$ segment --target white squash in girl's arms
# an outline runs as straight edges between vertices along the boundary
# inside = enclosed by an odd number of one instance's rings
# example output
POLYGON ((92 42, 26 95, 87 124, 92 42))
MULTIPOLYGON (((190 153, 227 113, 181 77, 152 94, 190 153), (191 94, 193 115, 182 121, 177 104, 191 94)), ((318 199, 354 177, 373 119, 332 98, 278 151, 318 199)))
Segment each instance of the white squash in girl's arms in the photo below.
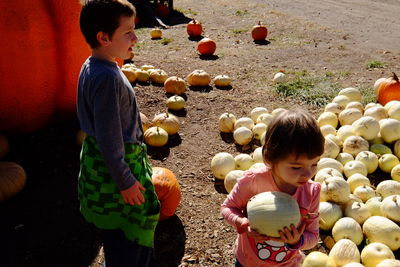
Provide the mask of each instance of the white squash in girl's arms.
POLYGON ((370 216, 364 223, 362 227, 364 235, 368 239, 370 243, 377 242, 383 243, 389 247, 392 251, 396 250, 400 248, 400 226, 391 220, 385 217, 381 216, 370 216))
POLYGON ((358 109, 362 114, 364 112, 364 108, 363 104, 357 101, 353 101, 349 103, 348 103, 345 108, 346 109, 354 108, 358 109))
POLYGON ((339 177, 329 177, 321 184, 320 201, 329 201, 340 204, 345 203, 349 200, 350 190, 350 188, 347 182, 343 179, 339 177))
POLYGON ((392 259, 385 259, 383 260, 376 265, 376 267, 400 267, 400 260, 392 259))
POLYGON ((334 176, 343 178, 343 174, 336 169, 332 168, 326 168, 319 170, 316 174, 313 181, 320 183, 321 183, 326 180, 326 179, 330 177, 334 177, 334 176))
POLYGON ((385 198, 392 195, 399 195, 400 193, 400 182, 392 180, 386 180, 379 182, 379 183, 376 188, 376 193, 384 198, 385 198))
POLYGON ((317 120, 319 126, 321 127, 325 125, 330 125, 335 128, 338 126, 338 118, 336 114, 332 112, 324 112, 320 114, 317 120))
POLYGON ((352 124, 355 135, 361 136, 362 137, 367 140, 372 140, 377 137, 379 132, 380 132, 380 125, 378 121, 374 118, 369 116, 364 116, 353 122, 352 124))
POLYGON ((252 110, 250 113, 250 118, 254 121, 252 122, 257 123, 257 121, 258 117, 262 114, 268 114, 268 110, 264 107, 257 107, 253 109, 252 110))
POLYGON ((342 239, 348 239, 354 242, 357 246, 360 245, 363 240, 363 234, 361 226, 356 220, 350 217, 343 217, 338 220, 334 225, 332 229, 332 235, 334 239, 336 242, 342 239))
POLYGON ((354 130, 352 125, 343 125, 345 126, 341 126, 337 131, 336 136, 340 139, 343 144, 344 142, 347 138, 351 136, 355 136, 354 130))
POLYGON ((351 101, 355 101, 360 102, 362 100, 362 96, 360 91, 356 88, 350 87, 346 88, 345 88, 339 91, 338 95, 342 95, 347 96, 350 100, 351 101))
POLYGON ((329 253, 329 257, 333 258, 333 259, 338 266, 342 266, 348 263, 355 262, 360 262, 360 253, 358 249, 356 244, 352 241, 348 239, 341 239, 337 242, 336 242, 329 253))
POLYGON ((346 138, 343 144, 343 152, 349 153, 350 154, 354 157, 356 157, 357 154, 363 151, 368 151, 369 149, 369 145, 368 141, 363 138, 359 136, 350 136, 346 138))
POLYGON ((380 169, 385 172, 387 173, 391 173, 391 171, 396 165, 400 164, 400 162, 398 158, 395 155, 391 154, 383 154, 378 160, 378 164, 380 169))
POLYGON ((261 137, 264 132, 265 134, 267 127, 268 126, 263 123, 257 123, 257 125, 256 123, 252 129, 253 134, 253 138, 257 139, 255 140, 260 140, 261 137))
POLYGON ((347 178, 348 178, 354 174, 358 173, 362 175, 367 176, 368 172, 366 165, 363 162, 355 160, 354 161, 350 161, 345 164, 343 170, 344 173, 347 178))
POLYGON ((249 128, 245 127, 240 127, 234 130, 233 137, 236 143, 240 145, 244 145, 248 144, 252 141, 253 135, 253 133, 249 128))
POLYGON ((325 168, 333 168, 337 170, 341 173, 343 173, 343 166, 340 162, 335 159, 329 158, 322 158, 318 161, 317 166, 317 171, 318 171, 325 168))
POLYGON ((384 197, 378 196, 368 199, 365 203, 365 204, 369 210, 371 214, 371 216, 382 216, 382 214, 380 208, 382 204, 383 198, 384 197))
POLYGON ((391 171, 391 178, 396 181, 400 182, 400 164, 398 164, 394 166, 391 171))
POLYGON ((238 170, 246 170, 250 168, 254 163, 252 158, 250 155, 243 153, 240 154, 234 157, 235 161, 235 169, 238 170))
POLYGON ((239 178, 243 177, 244 171, 240 170, 233 170, 226 174, 226 175, 224 179, 224 186, 227 192, 230 193, 239 178))
POLYGON ((338 145, 335 142, 328 138, 325 138, 324 145, 324 151, 322 155, 320 156, 323 157, 332 158, 336 158, 340 151, 340 149, 338 145))
POLYGON ((370 151, 363 151, 356 155, 356 157, 355 160, 364 163, 364 164, 367 168, 368 174, 375 172, 378 167, 378 156, 374 153, 370 151))
POLYGON ((232 133, 234 130, 234 126, 236 121, 236 117, 231 113, 223 113, 219 118, 219 129, 221 132, 228 133, 232 133))
POLYGON ((348 96, 342 95, 338 95, 333 98, 332 103, 336 103, 340 105, 341 107, 345 108, 347 104, 351 102, 351 101, 348 96))
POLYGON ((367 176, 357 173, 356 173, 347 178, 347 183, 349 184, 351 192, 354 192, 355 188, 359 187, 360 186, 366 185, 370 186, 371 184, 369 179, 367 176))
POLYGON ((365 202, 371 198, 376 197, 376 191, 369 185, 361 185, 363 186, 359 186, 354 189, 353 194, 359 197, 362 201, 363 202, 365 202))
POLYGON ((256 123, 263 123, 267 125, 267 127, 273 118, 273 116, 271 114, 267 113, 262 113, 264 114, 260 114, 257 119, 256 123))
POLYGON ((392 195, 387 197, 382 201, 382 203, 380 209, 382 216, 384 216, 398 223, 400 222, 400 195, 392 195))
POLYGON ((388 113, 386 109, 384 107, 380 106, 376 106, 368 109, 365 109, 364 114, 364 116, 370 116, 374 118, 379 121, 383 119, 389 118, 388 117, 388 113))
POLYGON ((351 109, 344 109, 340 114, 339 112, 338 119, 341 125, 352 125, 353 122, 359 119, 363 116, 359 109, 353 108, 349 108, 351 109))
POLYGON ((329 134, 337 135, 336 134, 337 130, 331 125, 327 124, 328 125, 323 125, 325 126, 320 127, 321 133, 322 133, 324 137, 325 136, 329 134))
POLYGON ((354 158, 350 153, 342 152, 341 153, 340 152, 336 158, 336 160, 337 160, 344 166, 347 162, 355 160, 354 159, 354 158))
POLYGON ((319 228, 326 231, 331 230, 334 225, 343 215, 341 208, 336 204, 335 203, 322 201, 319 205, 320 218, 319 219, 319 228))
POLYGON ((389 119, 384 119, 380 121, 380 132, 381 136, 386 143, 392 143, 400 139, 400 121, 394 119, 388 118, 389 119))
POLYGON ((223 180, 228 173, 233 170, 235 170, 236 165, 234 157, 229 153, 225 152, 221 152, 219 153, 218 153, 212 158, 211 163, 211 170, 214 176, 218 179, 223 180))
POLYGON ((337 267, 337 266, 333 259, 331 258, 326 254, 319 251, 313 251, 307 255, 304 259, 303 264, 302 262, 302 267, 337 267))
POLYGON ((251 130, 252 129, 254 125, 254 121, 250 118, 248 117, 242 117, 238 119, 237 119, 235 123, 234 128, 235 130, 241 127, 245 127, 251 130))
POLYGON ((257 147, 254 151, 252 155, 253 161, 255 163, 263 163, 264 161, 262 151, 262 147, 257 147))
POLYGON ((386 259, 395 259, 394 253, 392 251, 387 245, 381 243, 375 242, 376 243, 371 243, 364 247, 361 252, 361 261, 364 265, 366 267, 374 267, 383 260, 386 259))
POLYGON ((324 111, 325 112, 331 112, 337 115, 345 108, 343 107, 337 103, 329 103, 325 106, 324 111))
POLYGON ((274 237, 279 237, 278 231, 283 229, 284 227, 288 227, 292 224, 297 227, 300 221, 301 216, 299 207, 296 200, 288 194, 281 192, 264 192, 254 196, 248 201, 246 211, 247 209, 248 218, 250 222, 250 226, 259 233, 274 237))
POLYGON ((344 214, 347 217, 353 218, 358 223, 361 225, 365 222, 365 220, 372 216, 371 215, 367 207, 364 203, 358 202, 354 202, 351 204, 346 206, 344 214))

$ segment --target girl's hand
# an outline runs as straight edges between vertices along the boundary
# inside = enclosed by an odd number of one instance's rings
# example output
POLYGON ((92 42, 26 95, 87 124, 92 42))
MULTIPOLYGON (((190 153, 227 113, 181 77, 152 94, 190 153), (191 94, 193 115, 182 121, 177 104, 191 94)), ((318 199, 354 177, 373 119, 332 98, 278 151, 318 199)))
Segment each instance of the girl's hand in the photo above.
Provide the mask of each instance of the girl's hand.
POLYGON ((285 227, 279 231, 280 237, 270 237, 271 240, 280 241, 281 241, 291 246, 296 246, 299 242, 307 224, 303 221, 299 226, 297 229, 293 224, 289 227, 291 228, 285 227))
POLYGON ((126 204, 135 205, 140 205, 144 203, 145 201, 142 191, 145 191, 145 189, 138 180, 132 186, 124 190, 121 190, 121 194, 123 199, 126 204))
POLYGON ((237 229, 237 232, 240 234, 247 232, 249 232, 249 222, 248 218, 244 217, 238 217, 235 221, 235 225, 237 229))

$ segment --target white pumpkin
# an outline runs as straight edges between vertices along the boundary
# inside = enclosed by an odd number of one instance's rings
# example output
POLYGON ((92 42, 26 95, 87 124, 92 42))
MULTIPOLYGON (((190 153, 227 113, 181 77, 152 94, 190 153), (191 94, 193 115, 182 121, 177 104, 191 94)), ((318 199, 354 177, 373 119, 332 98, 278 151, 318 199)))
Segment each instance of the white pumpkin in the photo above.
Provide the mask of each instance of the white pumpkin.
POLYGON ((376 193, 384 198, 385 198, 392 195, 399 195, 400 193, 400 182, 392 180, 386 180, 379 182, 379 183, 376 188, 376 193))
POLYGON ((354 157, 349 153, 345 152, 341 152, 341 154, 340 152, 336 158, 336 160, 338 160, 343 166, 348 162, 354 160, 354 157))
POLYGON ((296 228, 298 225, 301 217, 299 207, 296 200, 288 194, 281 192, 263 192, 252 197, 247 204, 247 213, 251 228, 255 230, 259 233, 274 237, 280 237, 278 231, 293 224, 296 228))
POLYGON ((320 170, 319 170, 314 177, 314 181, 320 183, 321 183, 327 179, 327 178, 335 176, 344 178, 343 177, 342 173, 337 170, 338 169, 330 168, 325 168, 320 170))
POLYGON ((250 118, 248 117, 242 117, 238 119, 237 119, 235 123, 234 128, 235 130, 241 127, 245 127, 251 130, 252 129, 254 125, 254 121, 250 118))
POLYGON ((336 158, 340 151, 340 148, 335 142, 328 138, 325 138, 324 145, 324 151, 322 155, 320 156, 323 157, 332 158, 336 158))
POLYGON ((227 75, 217 75, 213 80, 215 86, 218 87, 227 87, 231 85, 232 79, 227 75))
POLYGON ((234 157, 235 161, 235 168, 238 170, 246 170, 250 168, 254 163, 252 158, 250 155, 243 153, 240 154, 234 157))
POLYGON ((336 136, 341 140, 342 144, 343 144, 346 139, 351 136, 353 136, 355 135, 354 130, 352 125, 342 125, 337 131, 336 136))
POLYGON ((323 136, 325 136, 329 134, 337 135, 336 134, 337 130, 332 125, 326 124, 328 125, 325 125, 321 127, 320 126, 321 134, 322 132, 323 136))
POLYGON ((160 147, 166 145, 168 141, 168 134, 163 128, 156 126, 155 126, 148 128, 144 133, 144 140, 146 144, 152 146, 156 147, 160 147))
POLYGON ((363 186, 359 186, 354 189, 353 194, 359 197, 362 201, 362 202, 366 202, 369 199, 377 196, 376 193, 375 189, 374 189, 369 185, 361 185, 363 186))
POLYGON ((359 110, 362 114, 364 112, 364 108, 363 104, 357 101, 351 101, 353 102, 349 102, 346 106, 345 109, 355 108, 359 110))
POLYGON ((399 121, 395 119, 389 118, 387 119, 382 119, 380 122, 380 132, 381 136, 386 143, 392 143, 400 139, 400 121, 399 121))
POLYGON ((364 203, 358 202, 354 202, 349 205, 346 206, 344 213, 345 216, 348 217, 352 218, 356 221, 361 225, 365 222, 365 220, 372 216, 371 215, 367 207, 364 203))
POLYGON ((268 110, 264 107, 257 107, 253 109, 252 110, 250 113, 250 118, 254 121, 252 122, 257 123, 257 121, 258 117, 262 114, 268 114, 268 110))
POLYGON ((392 251, 396 250, 400 248, 400 226, 391 220, 385 217, 381 216, 370 216, 364 223, 362 227, 364 235, 367 237, 370 243, 375 242, 379 242, 384 244, 388 246, 392 251))
POLYGON ((257 123, 257 125, 256 123, 252 129, 253 134, 253 138, 257 140, 261 140, 260 139, 263 133, 265 133, 267 129, 267 125, 266 125, 263 123, 257 123))
POLYGON ((321 127, 325 125, 330 125, 335 128, 337 128, 338 124, 338 118, 336 114, 332 112, 324 112, 320 114, 317 120, 319 126, 321 127))
POLYGON ((332 103, 336 103, 340 105, 341 107, 345 108, 346 105, 352 101, 347 96, 343 95, 338 95, 333 98, 332 103))
POLYGON ((329 201, 334 202, 339 204, 344 203, 346 203, 349 199, 350 192, 350 188, 348 184, 345 180, 338 177, 328 177, 321 185, 320 200, 323 201, 329 201))
POLYGON ((363 162, 355 160, 354 161, 350 161, 345 164, 343 168, 343 172, 347 178, 354 174, 358 173, 362 175, 367 176, 368 172, 366 165, 363 162))
POLYGON ((352 108, 348 109, 344 109, 343 111, 339 113, 338 118, 340 125, 352 125, 353 123, 354 122, 359 119, 363 116, 362 112, 359 109, 355 108, 352 108))
POLYGON ((186 103, 184 98, 180 96, 176 95, 169 97, 166 102, 168 109, 175 110, 177 111, 180 110, 184 109, 186 103))
POLYGON ((383 199, 380 209, 382 216, 384 216, 398 223, 400 222, 400 195, 392 195, 383 199))
POLYGON ((383 106, 379 103, 378 103, 370 102, 372 103, 367 103, 364 108, 364 110, 365 110, 375 107, 381 107, 383 106))
POLYGON ((363 138, 359 136, 350 136, 346 138, 343 144, 343 152, 349 153, 350 154, 354 157, 356 157, 356 155, 362 151, 366 151, 369 150, 369 145, 368 141, 363 138))
POLYGON ((347 178, 347 183, 349 184, 351 192, 354 192, 355 188, 360 187, 358 186, 369 185, 367 186, 371 185, 371 183, 367 176, 357 173, 356 173, 347 178))
POLYGON ((282 72, 278 72, 274 75, 273 80, 273 82, 274 84, 281 83, 285 81, 285 74, 282 72))
POLYGON ((244 171, 240 170, 233 170, 229 172, 228 172, 225 177, 224 180, 224 186, 227 192, 230 193, 237 182, 237 179, 243 177, 244 171))
POLYGON ((379 196, 378 196, 368 199, 365 203, 365 204, 370 212, 371 214, 371 216, 382 216, 382 214, 380 208, 382 204, 383 197, 379 196))
POLYGON ((387 79, 388 78, 383 78, 385 77, 381 78, 380 78, 375 81, 373 86, 374 88, 374 92, 375 90, 376 95, 378 95, 377 92, 378 94, 378 89, 381 83, 387 79))
POLYGON ((342 173, 343 173, 343 166, 340 162, 335 159, 329 158, 322 158, 318 161, 317 166, 317 171, 318 171, 325 168, 333 168, 337 170, 342 173))
POLYGON ((348 239, 340 239, 332 248, 329 253, 329 257, 333 258, 333 259, 338 266, 342 266, 348 263, 355 262, 360 262, 360 253, 358 249, 356 244, 352 241, 348 239))
POLYGON ((253 134, 252 130, 246 127, 242 126, 234 130, 233 137, 236 143, 240 145, 245 145, 249 144, 252 140, 253 136, 253 134))
POLYGON ((364 110, 364 116, 370 116, 374 118, 379 121, 383 119, 388 118, 388 113, 386 109, 384 107, 380 106, 375 106, 364 110))
POLYGON ((338 95, 342 95, 347 96, 350 100, 351 101, 355 101, 360 102, 362 100, 362 96, 360 91, 356 88, 350 87, 346 88, 345 88, 339 91, 338 95))
POLYGON ((394 152, 395 155, 400 158, 400 139, 396 141, 395 140, 393 148, 394 152))
POLYGON ((264 113, 260 114, 257 118, 256 124, 257 123, 263 123, 268 126, 271 121, 272 121, 273 117, 271 114, 267 113, 264 113))
POLYGON ((346 264, 341 267, 365 267, 363 264, 354 262, 352 262, 347 264, 346 264))
POLYGON ((389 154, 393 154, 391 149, 387 146, 383 144, 379 144, 379 143, 377 144, 372 144, 370 147, 370 151, 378 155, 389 154))
POLYGON ((286 111, 286 109, 284 108, 277 108, 273 110, 272 109, 271 115, 274 117, 278 115, 282 112, 286 111))
POLYGON ((332 229, 332 236, 336 242, 342 239, 348 239, 354 242, 357 246, 360 245, 363 240, 363 234, 361 226, 356 220, 350 217, 344 217, 337 220, 332 229))
POLYGON ((339 220, 343 215, 342 211, 339 205, 335 204, 336 203, 322 201, 319 205, 319 210, 320 214, 319 221, 319 228, 326 231, 331 230, 337 220, 339 220))
POLYGON ((180 122, 177 116, 167 112, 163 113, 161 113, 154 116, 152 123, 154 126, 158 126, 162 128, 170 135, 176 134, 179 131, 180 127, 180 122))
POLYGON ((254 151, 252 155, 253 161, 255 163, 263 163, 264 161, 263 155, 262 152, 262 147, 257 147, 254 151))
POLYGON ((374 153, 370 151, 363 151, 359 153, 358 153, 356 157, 355 158, 356 161, 359 161, 363 163, 367 168, 368 175, 374 172, 375 172, 378 167, 378 156, 374 153))
POLYGON ((398 164, 394 166, 391 171, 391 178, 396 181, 399 181, 400 183, 400 164, 398 164))
POLYGON ((380 132, 380 127, 379 122, 374 118, 369 116, 365 116, 358 119, 352 123, 353 128, 355 135, 361 136, 362 137, 367 140, 372 140, 377 137, 379 132, 380 132))
POLYGON ((385 172, 387 173, 391 173, 391 171, 396 165, 400 164, 400 162, 398 158, 395 155, 391 154, 383 154, 378 160, 378 164, 380 169, 385 172))
POLYGON ((400 120, 400 101, 396 101, 398 100, 394 101, 391 101, 384 106, 386 107, 384 107, 388 112, 388 117, 394 119, 400 120), (391 105, 389 103, 392 102, 391 105))
POLYGON ((343 107, 337 103, 329 103, 325 106, 324 111, 325 112, 331 112, 337 115, 345 108, 343 107))
POLYGON ((331 258, 326 254, 319 251, 313 251, 307 255, 304 259, 303 264, 302 262, 302 267, 337 267, 337 266, 333 259, 331 258))
POLYGON ((392 251, 387 245, 378 242, 374 242, 369 244, 362 249, 361 254, 361 261, 364 265, 366 267, 374 267, 383 260, 386 259, 395 259, 394 253, 392 251))
POLYGON ((385 259, 381 261, 375 266, 378 267, 400 267, 400 260, 392 259, 385 259))
POLYGON ((211 163, 211 170, 214 176, 218 179, 223 180, 228 173, 233 170, 235 170, 236 165, 234 157, 229 153, 225 152, 221 152, 219 153, 218 153, 212 158, 211 163))
POLYGON ((219 118, 219 129, 221 132, 228 133, 232 133, 234 130, 234 126, 236 121, 236 117, 231 113, 223 113, 219 118))

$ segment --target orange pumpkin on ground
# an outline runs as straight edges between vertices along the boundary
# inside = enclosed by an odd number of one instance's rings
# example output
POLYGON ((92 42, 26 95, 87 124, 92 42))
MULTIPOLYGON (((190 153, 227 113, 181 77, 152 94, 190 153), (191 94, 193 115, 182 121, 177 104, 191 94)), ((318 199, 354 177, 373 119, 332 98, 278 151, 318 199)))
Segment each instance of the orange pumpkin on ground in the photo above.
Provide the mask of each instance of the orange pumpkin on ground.
POLYGON ((153 167, 152 181, 155 187, 155 191, 157 195, 161 205, 160 216, 159 220, 163 220, 168 218, 175 214, 177 208, 180 202, 181 198, 181 192, 179 184, 177 179, 174 173, 170 170, 166 168, 158 167, 153 167))
POLYGON ((14 162, 0 162, 0 202, 10 198, 14 196, 24 188, 26 181, 26 174, 24 170, 21 166, 14 162))
POLYGON ((202 28, 202 24, 196 20, 194 19, 188 23, 187 26, 187 32, 190 37, 194 37, 201 36, 203 30, 202 28))
POLYGON ((380 84, 377 91, 377 96, 378 102, 384 105, 390 101, 395 100, 400 100, 400 82, 398 77, 393 71, 393 75, 380 83, 380 84))
POLYGON ((252 28, 251 34, 254 41, 260 41, 265 40, 268 34, 268 31, 266 26, 262 25, 260 21, 259 22, 259 23, 252 28))
POLYGON ((216 49, 216 42, 209 38, 203 38, 203 39, 199 41, 197 48, 198 52, 202 55, 209 55, 207 56, 213 55, 216 49))
POLYGON ((0 61, 0 72, 3 77, 0 81, 1 94, 0 101, 0 131, 26 133, 41 129, 53 119, 71 118, 75 115, 77 78, 82 64, 91 53, 79 29, 79 17, 81 6, 78 1, 39 0, 35 1, 25 0, 17 1, 0 1, 0 31, 3 36, 7 36, 7 41, 0 42, 0 49, 6 57, 0 61))

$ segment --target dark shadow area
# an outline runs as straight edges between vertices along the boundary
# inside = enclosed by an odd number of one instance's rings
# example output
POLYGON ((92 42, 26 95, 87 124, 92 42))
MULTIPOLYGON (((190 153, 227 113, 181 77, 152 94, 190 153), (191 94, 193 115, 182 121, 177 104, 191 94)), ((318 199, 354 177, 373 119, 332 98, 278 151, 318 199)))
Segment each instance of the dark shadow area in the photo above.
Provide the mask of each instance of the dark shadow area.
POLYGON ((266 45, 270 44, 270 41, 266 40, 254 40, 253 42, 258 45, 266 45))
POLYGON ((228 133, 220 132, 220 136, 223 141, 230 144, 234 143, 233 133, 228 133))
POLYGON ((163 37, 160 37, 156 38, 151 38, 151 40, 161 40, 162 38, 163 37))
POLYGON ((179 146, 182 142, 182 140, 179 134, 180 133, 175 133, 177 134, 169 135, 168 140, 167 146, 170 148, 172 147, 179 146))
POLYGON ((150 82, 148 81, 146 82, 136 81, 136 83, 142 86, 149 86, 150 84, 150 82))
POLYGON ((203 60, 217 60, 219 57, 216 55, 199 55, 199 58, 203 60))
POLYGON ((228 86, 215 86, 217 89, 222 90, 230 90, 234 88, 230 85, 228 86))
POLYGON ((186 117, 187 113, 187 111, 184 107, 184 109, 178 110, 174 110, 168 109, 168 112, 171 113, 176 116, 181 117, 186 117))
POLYGON ((215 178, 214 183, 214 187, 217 192, 223 194, 228 194, 228 193, 225 188, 224 184, 224 180, 219 179, 215 178))
POLYGON ((182 24, 186 24, 190 22, 193 19, 188 17, 185 14, 176 10, 173 10, 169 16, 162 18, 162 20, 166 25, 171 26, 182 24))
POLYGON ((155 86, 156 87, 164 87, 164 84, 162 83, 158 83, 151 81, 151 85, 155 86))
POLYGON ((165 161, 168 157, 170 153, 170 149, 169 146, 156 147, 150 146, 148 144, 147 149, 148 147, 147 151, 148 155, 151 159, 165 161))
POLYGON ((4 160, 17 162, 24 168, 27 174, 26 188, 14 197, 0 204, 0 235, 1 239, 0 256, 0 266, 15 267, 36 266, 40 267, 55 266, 86 267, 90 265, 97 256, 101 243, 99 231, 93 226, 84 221, 79 211, 79 204, 77 196, 77 180, 79 169, 79 157, 80 147, 76 142, 76 135, 79 129, 79 125, 77 119, 51 125, 42 130, 30 135, 9 135, 10 151, 4 160))
POLYGON ((173 215, 173 216, 165 220, 159 222, 156 228, 155 233, 155 258, 153 258, 150 264, 151 267, 174 267, 179 266, 180 262, 184 255, 185 249, 186 235, 183 224, 179 217, 177 215, 173 215))
POLYGON ((205 37, 201 35, 199 36, 190 36, 189 35, 188 40, 193 41, 197 41, 197 42, 204 38, 205 37))
POLYGON ((214 87, 207 85, 209 86, 189 86, 189 89, 193 91, 202 92, 210 92, 213 88, 214 87))

